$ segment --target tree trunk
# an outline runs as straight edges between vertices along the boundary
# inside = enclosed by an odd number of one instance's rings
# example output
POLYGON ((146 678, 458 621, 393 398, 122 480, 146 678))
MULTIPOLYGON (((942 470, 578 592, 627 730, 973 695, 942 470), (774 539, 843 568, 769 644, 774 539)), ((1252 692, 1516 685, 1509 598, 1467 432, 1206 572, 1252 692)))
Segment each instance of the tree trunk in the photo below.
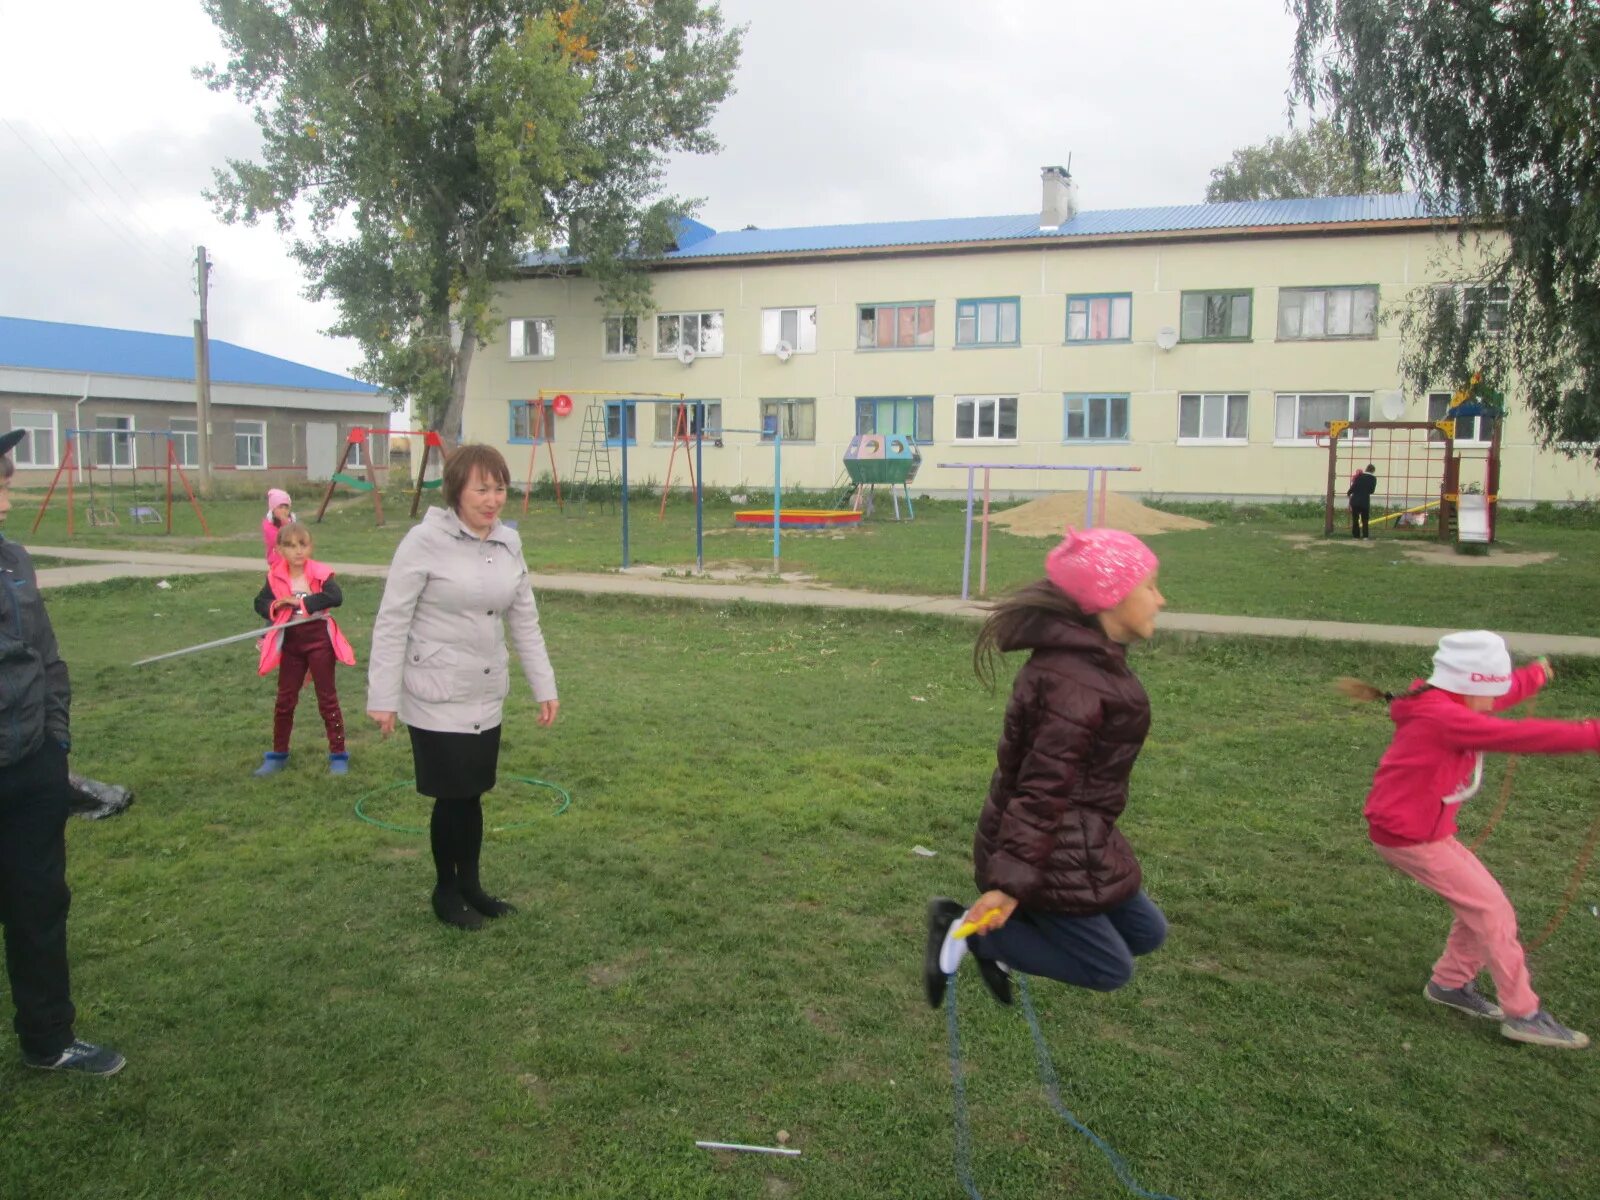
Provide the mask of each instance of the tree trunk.
POLYGON ((470 367, 476 348, 476 333, 475 322, 469 320, 462 326, 460 343, 454 351, 450 397, 439 423, 438 430, 445 444, 446 452, 461 443, 466 389, 470 367))

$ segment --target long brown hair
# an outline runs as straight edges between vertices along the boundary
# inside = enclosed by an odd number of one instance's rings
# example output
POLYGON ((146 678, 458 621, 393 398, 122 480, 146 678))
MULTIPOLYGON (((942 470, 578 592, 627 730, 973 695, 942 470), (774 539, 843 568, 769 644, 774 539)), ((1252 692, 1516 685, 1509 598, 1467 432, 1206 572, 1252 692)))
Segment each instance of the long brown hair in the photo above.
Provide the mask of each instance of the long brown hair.
POLYGON ((1013 642, 1019 630, 1043 614, 1055 616, 1068 622, 1098 628, 1097 618, 1084 612, 1074 601, 1047 579, 1040 579, 1017 589, 991 606, 974 646, 973 659, 975 674, 991 691, 995 687, 996 664, 1005 652, 1002 646, 1013 642))
POLYGON ((1399 699, 1406 699, 1431 689, 1432 685, 1425 683, 1406 693, 1398 694, 1382 690, 1376 686, 1353 677, 1343 676, 1334 681, 1334 688, 1351 699, 1360 702, 1371 702, 1382 701, 1386 703, 1399 699))

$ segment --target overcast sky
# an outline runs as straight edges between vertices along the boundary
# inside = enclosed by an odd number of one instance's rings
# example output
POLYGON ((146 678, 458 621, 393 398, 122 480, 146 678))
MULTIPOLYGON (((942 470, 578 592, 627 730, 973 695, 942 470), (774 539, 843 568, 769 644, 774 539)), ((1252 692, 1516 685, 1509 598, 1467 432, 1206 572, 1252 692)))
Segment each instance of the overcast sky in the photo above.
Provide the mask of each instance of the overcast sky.
MULTIPOLYGON (((1292 23, 1281 0, 1128 0, 1108 5, 1047 0, 724 0, 728 21, 749 26, 736 90, 713 123, 723 151, 673 163, 669 189, 704 200, 699 217, 717 229, 1026 212, 1038 208, 1040 166, 1070 161, 1085 210, 1200 201, 1211 170, 1238 148, 1284 131, 1292 23)), ((194 81, 190 68, 220 59, 220 43, 193 0, 82 0, 61 10, 34 0, 0 0, 0 314, 188 335, 195 315, 194 246, 204 244, 215 264, 210 310, 212 336, 342 373, 360 361, 354 344, 322 336, 333 309, 303 299, 303 281, 275 229, 222 225, 199 194, 226 157, 252 155, 255 129, 243 107, 194 81)))

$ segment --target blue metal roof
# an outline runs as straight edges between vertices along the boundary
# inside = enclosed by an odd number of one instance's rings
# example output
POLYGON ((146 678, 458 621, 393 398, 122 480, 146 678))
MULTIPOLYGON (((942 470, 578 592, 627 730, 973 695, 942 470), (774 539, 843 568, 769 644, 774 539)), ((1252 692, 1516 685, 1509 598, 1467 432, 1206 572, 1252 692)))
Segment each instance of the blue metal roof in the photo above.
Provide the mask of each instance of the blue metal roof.
MULTIPOLYGON (((5 317, 0 317, 0 367, 8 367, 188 381, 195 379, 193 337, 5 317)), ((210 375, 213 382, 305 390, 377 395, 381 389, 348 377, 213 339, 210 343, 210 375)))
MULTIPOLYGON (((1056 230, 1040 230, 1037 212, 1011 215, 729 231, 703 235, 664 256, 667 262, 755 255, 992 242, 1047 238, 1070 242, 1073 238, 1308 225, 1374 223, 1427 219, 1431 215, 1419 195, 1407 193, 1282 200, 1233 202, 1084 211, 1056 230)), ((526 266, 555 264, 563 261, 559 254, 531 254, 523 260, 526 266)))

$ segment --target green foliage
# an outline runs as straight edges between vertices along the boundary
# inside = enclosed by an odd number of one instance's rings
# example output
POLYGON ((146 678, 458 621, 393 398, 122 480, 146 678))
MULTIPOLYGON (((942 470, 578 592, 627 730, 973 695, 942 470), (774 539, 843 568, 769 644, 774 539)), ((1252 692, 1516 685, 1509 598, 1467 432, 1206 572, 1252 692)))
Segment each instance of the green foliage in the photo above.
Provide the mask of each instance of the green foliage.
POLYGON ((688 202, 659 195, 665 154, 716 148, 704 127, 729 88, 742 34, 724 29, 718 6, 683 0, 647 4, 623 0, 203 0, 227 47, 228 63, 197 72, 214 90, 230 90, 251 106, 262 136, 261 161, 230 160, 210 196, 224 220, 252 222, 269 215, 285 233, 304 226, 291 249, 309 279, 308 295, 336 300, 340 316, 329 332, 359 340, 365 356, 360 374, 401 397, 412 396, 432 428, 457 437, 471 355, 495 333, 494 286, 514 275, 525 252, 550 252, 563 235, 608 302, 636 311, 648 295, 648 277, 638 268, 670 244, 674 214, 688 215, 688 202))
POLYGON ((1415 184, 1429 206, 1460 234, 1444 265, 1450 278, 1490 291, 1460 295, 1444 291, 1415 295, 1403 319, 1402 370, 1415 389, 1463 386, 1475 371, 1500 390, 1520 393, 1543 445, 1600 461, 1600 108, 1595 101, 1595 79, 1600 73, 1600 7, 1592 3, 1505 3, 1496 0, 1291 0, 1299 22, 1294 57, 1294 93, 1314 107, 1325 107, 1351 141, 1415 184))
POLYGON ((1205 197, 1207 202, 1256 200, 1398 192, 1403 190, 1400 172, 1365 160, 1358 145, 1353 145, 1334 122, 1324 119, 1313 122, 1308 128, 1268 139, 1262 144, 1236 150, 1228 163, 1213 169, 1205 197))

